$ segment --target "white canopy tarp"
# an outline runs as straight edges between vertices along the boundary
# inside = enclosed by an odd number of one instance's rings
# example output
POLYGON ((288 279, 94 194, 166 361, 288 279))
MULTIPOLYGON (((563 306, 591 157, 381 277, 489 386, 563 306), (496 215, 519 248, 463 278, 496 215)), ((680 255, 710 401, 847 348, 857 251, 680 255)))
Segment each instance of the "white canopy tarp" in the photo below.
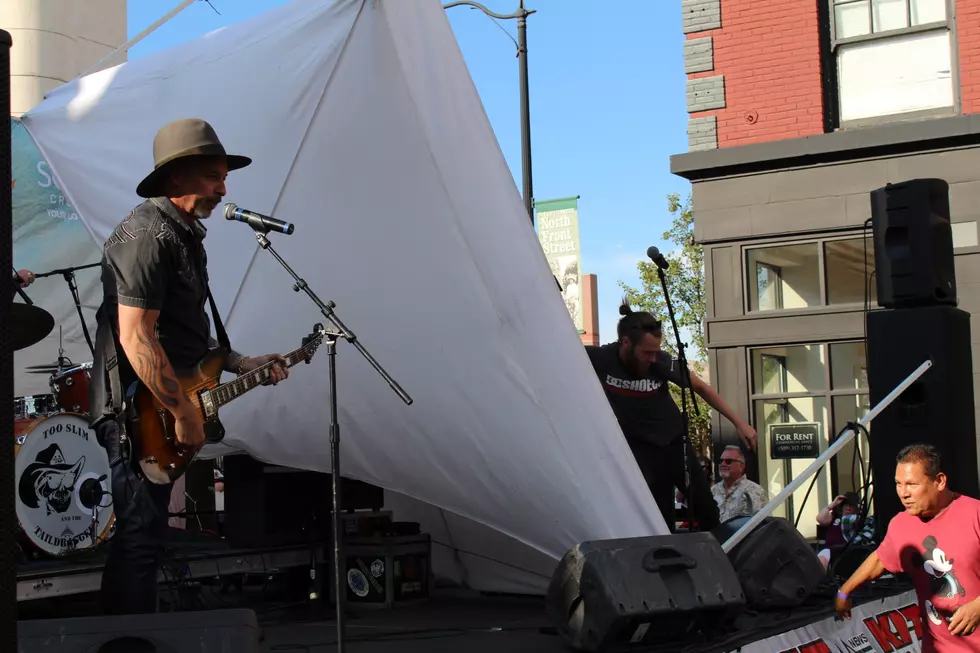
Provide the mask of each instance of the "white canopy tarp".
MULTIPOLYGON (((342 473, 387 488, 397 520, 419 520, 436 541, 435 562, 478 589, 540 592, 559 557, 581 540, 662 534, 667 531, 575 332, 439 1, 298 0, 288 5, 175 48, 79 79, 56 90, 23 120, 97 244, 139 201, 134 188, 152 165, 151 141, 158 128, 176 118, 196 116, 211 121, 229 151, 254 157, 253 165, 229 176, 227 201, 296 223, 295 235, 271 234, 274 246, 323 299, 336 301, 338 315, 415 401, 407 407, 351 345, 337 345, 342 473)), ((254 354, 293 350, 323 317, 305 295, 290 291, 292 280, 243 224, 223 221, 219 208, 206 226, 212 288, 236 350, 254 354)), ((267 462, 329 472, 327 358, 320 352, 310 365, 295 367, 287 384, 254 390, 222 410, 228 444, 267 462)))

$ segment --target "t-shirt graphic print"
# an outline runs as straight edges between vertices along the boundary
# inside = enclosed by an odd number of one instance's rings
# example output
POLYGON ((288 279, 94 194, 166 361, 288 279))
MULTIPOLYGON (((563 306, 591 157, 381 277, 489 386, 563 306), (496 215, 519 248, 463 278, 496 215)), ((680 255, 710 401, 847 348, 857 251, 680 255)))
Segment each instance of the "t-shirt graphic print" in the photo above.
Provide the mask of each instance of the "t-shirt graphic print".
POLYGON ((669 382, 678 385, 682 382, 679 362, 662 350, 646 376, 639 378, 630 373, 623 365, 619 357, 619 342, 596 347, 587 346, 586 350, 607 397, 627 440, 665 446, 681 435, 683 428, 681 412, 669 391, 669 382))

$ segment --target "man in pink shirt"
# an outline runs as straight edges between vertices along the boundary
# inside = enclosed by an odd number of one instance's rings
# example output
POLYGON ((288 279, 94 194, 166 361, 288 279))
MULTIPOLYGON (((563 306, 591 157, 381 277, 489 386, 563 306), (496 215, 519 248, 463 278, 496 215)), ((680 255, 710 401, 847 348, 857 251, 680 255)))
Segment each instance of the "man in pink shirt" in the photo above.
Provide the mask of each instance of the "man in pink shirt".
POLYGON ((948 488, 946 475, 941 471, 941 459, 937 448, 927 445, 913 445, 903 449, 897 457, 896 488, 906 510, 891 519, 884 541, 840 588, 835 604, 838 614, 849 619, 852 605, 850 594, 864 584, 888 572, 908 574, 914 582, 922 623, 922 653, 980 652, 980 635, 976 630, 980 620, 980 500, 954 493, 948 488))

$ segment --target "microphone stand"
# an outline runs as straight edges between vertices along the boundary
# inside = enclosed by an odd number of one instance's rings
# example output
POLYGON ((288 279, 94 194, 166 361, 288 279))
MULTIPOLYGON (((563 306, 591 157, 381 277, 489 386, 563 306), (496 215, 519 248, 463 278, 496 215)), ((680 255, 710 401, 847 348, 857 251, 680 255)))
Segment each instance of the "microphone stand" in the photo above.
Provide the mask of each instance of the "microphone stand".
POLYGON ((668 311, 677 347, 681 378, 682 426, 683 424, 682 442, 685 484, 687 488, 686 494, 689 531, 696 532, 695 524, 694 493, 692 488, 691 467, 688 454, 688 450, 690 446, 689 435, 689 418, 687 402, 687 393, 690 392, 693 409, 696 415, 699 415, 696 399, 692 390, 689 370, 685 352, 686 346, 681 339, 667 285, 664 268, 657 265, 658 274, 668 311))
POLYGON ((267 237, 268 228, 249 222, 261 247, 270 252, 295 281, 292 287, 295 292, 304 291, 319 309, 324 317, 332 323, 337 332, 326 332, 324 338, 328 353, 329 369, 330 435, 332 490, 333 497, 334 583, 337 625, 337 649, 339 653, 344 652, 345 620, 344 609, 345 597, 341 582, 341 566, 343 531, 341 512, 340 465, 339 433, 336 382, 336 342, 338 337, 342 337, 355 347, 368 362, 385 380, 406 405, 411 405, 414 401, 365 349, 354 334, 344 325, 334 312, 335 305, 334 301, 322 302, 310 288, 306 281, 299 277, 272 246, 267 237))
POLYGON ((80 266, 54 270, 35 275, 35 279, 61 274, 67 283, 75 305, 82 328, 83 334, 90 349, 94 357, 95 349, 84 318, 81 308, 81 304, 77 286, 74 274, 75 271, 102 266, 101 263, 94 263, 80 266))

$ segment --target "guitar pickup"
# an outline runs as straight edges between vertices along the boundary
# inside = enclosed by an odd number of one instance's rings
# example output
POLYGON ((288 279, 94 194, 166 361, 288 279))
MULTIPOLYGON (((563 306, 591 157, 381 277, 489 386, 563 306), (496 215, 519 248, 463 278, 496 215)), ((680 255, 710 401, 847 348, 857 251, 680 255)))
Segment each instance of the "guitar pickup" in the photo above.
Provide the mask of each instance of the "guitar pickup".
POLYGON ((204 414, 204 418, 208 420, 213 418, 216 414, 217 410, 214 400, 209 390, 205 390, 199 393, 199 402, 204 414))

